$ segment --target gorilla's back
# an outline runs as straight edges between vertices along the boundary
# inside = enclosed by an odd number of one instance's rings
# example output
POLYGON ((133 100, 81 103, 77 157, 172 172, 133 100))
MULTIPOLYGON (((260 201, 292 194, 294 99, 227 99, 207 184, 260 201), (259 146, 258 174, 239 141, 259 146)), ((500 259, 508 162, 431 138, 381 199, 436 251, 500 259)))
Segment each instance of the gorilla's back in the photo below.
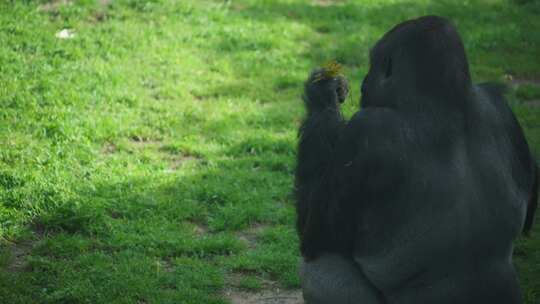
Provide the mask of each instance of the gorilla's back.
MULTIPOLYGON (((373 160, 380 176, 393 176, 386 184, 380 183, 378 188, 368 190, 358 203, 358 228, 354 259, 361 267, 367 278, 382 292, 389 303, 521 303, 521 296, 515 271, 511 263, 512 242, 521 231, 533 177, 523 179, 530 165, 530 155, 520 155, 520 151, 528 151, 522 132, 514 118, 505 102, 491 99, 484 95, 475 95, 462 119, 462 126, 451 126, 453 131, 441 130, 423 130, 418 117, 401 116, 400 123, 392 125, 384 124, 385 128, 397 128, 394 132, 386 130, 385 138, 370 141, 370 150, 377 150, 373 145, 385 145, 386 140, 401 151, 388 159, 373 160), (450 136, 441 139, 433 134, 439 132, 450 136), (383 161, 389 161, 390 166, 376 164, 383 161)), ((383 125, 368 125, 362 127, 382 129, 383 125)))

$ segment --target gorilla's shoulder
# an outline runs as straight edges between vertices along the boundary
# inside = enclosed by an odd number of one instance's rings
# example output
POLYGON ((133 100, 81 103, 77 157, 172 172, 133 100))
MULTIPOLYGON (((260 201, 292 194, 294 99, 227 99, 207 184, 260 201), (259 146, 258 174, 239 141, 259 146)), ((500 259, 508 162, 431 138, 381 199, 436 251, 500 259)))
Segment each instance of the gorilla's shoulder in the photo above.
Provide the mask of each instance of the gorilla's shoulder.
POLYGON ((488 83, 481 83, 474 86, 475 90, 477 94, 477 101, 481 100, 482 101, 486 101, 500 111, 505 111, 509 110, 509 109, 505 95, 508 91, 508 87, 502 84, 496 83, 486 82, 488 83))
POLYGON ((366 161, 376 161, 378 158, 384 162, 388 162, 395 158, 399 158, 406 148, 405 135, 407 127, 399 113, 392 109, 388 108, 373 108, 369 107, 357 112, 349 121, 340 139, 341 151, 347 151, 345 159, 357 158, 360 157, 366 161))
POLYGON ((346 135, 357 137, 361 137, 379 142, 385 142, 396 136, 400 136, 401 130, 405 127, 405 123, 398 112, 390 108, 376 107, 370 107, 361 110, 354 115, 353 116, 348 123, 346 129, 346 135))
POLYGON ((474 102, 475 114, 474 118, 483 122, 485 126, 492 130, 499 130, 509 131, 519 127, 510 107, 505 97, 508 88, 502 84, 492 83, 482 83, 474 86, 475 96, 474 102))
POLYGON ((508 92, 508 88, 506 85, 499 83, 490 82, 486 82, 484 83, 480 83, 476 85, 476 87, 486 93, 489 97, 495 99, 502 100, 504 99, 504 95, 508 92))

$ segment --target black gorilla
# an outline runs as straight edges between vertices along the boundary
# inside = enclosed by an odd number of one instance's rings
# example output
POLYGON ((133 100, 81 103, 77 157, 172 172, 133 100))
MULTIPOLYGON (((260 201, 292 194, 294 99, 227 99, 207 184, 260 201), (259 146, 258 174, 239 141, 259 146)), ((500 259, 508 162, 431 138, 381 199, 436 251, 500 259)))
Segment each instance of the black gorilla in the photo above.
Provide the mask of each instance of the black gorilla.
POLYGON ((370 69, 362 84, 362 109, 345 122, 338 105, 345 100, 348 87, 343 77, 321 77, 321 70, 315 71, 305 84, 305 101, 307 116, 301 125, 295 186, 297 199, 298 229, 304 261, 300 267, 304 298, 308 304, 331 303, 463 304, 472 303, 508 304, 521 303, 521 293, 511 258, 513 241, 524 227, 532 224, 538 181, 537 169, 519 125, 496 85, 472 85, 463 44, 454 27, 444 18, 429 16, 401 23, 384 36, 372 49, 370 69))

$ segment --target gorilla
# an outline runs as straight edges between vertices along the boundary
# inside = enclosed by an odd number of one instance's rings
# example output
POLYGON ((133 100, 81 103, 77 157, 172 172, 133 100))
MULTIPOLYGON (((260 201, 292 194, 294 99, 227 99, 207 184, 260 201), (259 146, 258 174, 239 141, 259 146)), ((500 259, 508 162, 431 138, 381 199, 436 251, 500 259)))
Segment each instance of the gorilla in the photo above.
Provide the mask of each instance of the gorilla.
POLYGON ((506 102, 500 87, 490 84, 472 85, 463 44, 454 26, 444 18, 432 15, 400 23, 383 36, 371 50, 369 71, 362 83, 362 108, 347 122, 341 114, 340 105, 346 98, 349 89, 345 77, 332 75, 323 68, 314 71, 305 84, 304 100, 306 116, 300 128, 295 183, 297 226, 303 260, 299 273, 306 304, 343 303, 376 304, 456 304, 513 304, 522 302, 522 296, 512 260, 513 242, 522 230, 531 229, 538 190, 538 170, 521 128, 506 102))

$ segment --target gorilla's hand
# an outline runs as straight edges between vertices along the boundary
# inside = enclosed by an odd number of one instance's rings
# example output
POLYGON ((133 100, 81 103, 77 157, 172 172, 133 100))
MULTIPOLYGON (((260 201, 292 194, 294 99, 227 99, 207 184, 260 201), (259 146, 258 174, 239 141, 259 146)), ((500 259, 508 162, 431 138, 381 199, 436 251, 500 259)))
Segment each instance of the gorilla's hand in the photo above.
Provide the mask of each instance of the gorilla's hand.
POLYGON ((311 72, 309 77, 305 84, 304 100, 308 110, 320 110, 328 108, 335 108, 339 106, 339 103, 344 103, 349 91, 349 86, 347 80, 342 75, 332 76, 326 68, 320 68, 311 72))

